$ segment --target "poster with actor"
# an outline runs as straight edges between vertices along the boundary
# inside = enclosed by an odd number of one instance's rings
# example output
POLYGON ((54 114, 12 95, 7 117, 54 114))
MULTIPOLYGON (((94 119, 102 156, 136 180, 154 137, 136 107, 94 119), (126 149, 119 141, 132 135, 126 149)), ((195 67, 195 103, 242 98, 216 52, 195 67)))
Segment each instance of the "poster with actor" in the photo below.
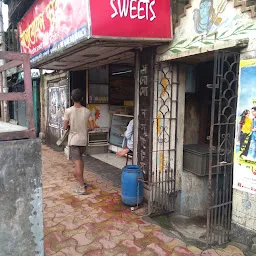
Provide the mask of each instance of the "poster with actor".
POLYGON ((233 187, 239 190, 245 191, 256 195, 256 58, 251 60, 242 60, 240 64, 240 78, 238 98, 237 114, 236 129, 236 138, 234 160, 234 180, 233 187))

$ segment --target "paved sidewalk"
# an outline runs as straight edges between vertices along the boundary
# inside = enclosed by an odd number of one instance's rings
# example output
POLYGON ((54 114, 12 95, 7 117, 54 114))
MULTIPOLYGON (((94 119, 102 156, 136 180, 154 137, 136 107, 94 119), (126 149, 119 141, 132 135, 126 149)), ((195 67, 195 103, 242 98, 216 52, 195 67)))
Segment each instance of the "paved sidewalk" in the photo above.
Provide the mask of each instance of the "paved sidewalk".
POLYGON ((105 180, 94 173, 87 171, 85 173, 85 178, 91 186, 88 189, 89 195, 83 196, 72 193, 71 186, 74 181, 73 174, 73 164, 66 159, 63 153, 57 152, 45 146, 42 147, 43 159, 43 184, 44 212, 45 256, 51 255, 62 256, 69 255, 73 256, 88 255, 94 256, 103 255, 110 256, 114 255, 121 256, 131 255, 148 256, 162 255, 183 256, 240 256, 244 254, 234 246, 229 246, 224 249, 203 251, 190 245, 186 245, 182 240, 167 236, 159 226, 146 222, 139 216, 131 212, 129 207, 122 205, 120 194, 120 189, 116 187, 110 182, 105 180))

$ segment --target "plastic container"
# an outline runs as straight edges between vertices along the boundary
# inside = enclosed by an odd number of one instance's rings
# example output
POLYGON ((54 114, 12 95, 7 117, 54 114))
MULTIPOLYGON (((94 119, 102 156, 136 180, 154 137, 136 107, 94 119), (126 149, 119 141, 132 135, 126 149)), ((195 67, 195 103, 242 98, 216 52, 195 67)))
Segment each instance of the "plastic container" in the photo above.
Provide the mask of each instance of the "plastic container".
POLYGON ((121 180, 121 184, 122 192, 121 194, 123 203, 130 206, 134 206, 138 204, 141 204, 143 200, 143 182, 137 180, 139 177, 139 179, 143 179, 143 174, 141 170, 140 166, 134 165, 128 165, 123 168, 123 170, 121 180))
MULTIPOLYGON (((201 144, 191 144, 189 145, 184 145, 183 158, 183 169, 199 176, 204 176, 209 175, 209 145, 201 144)), ((217 161, 216 151, 213 151, 213 165, 215 165, 217 161)))

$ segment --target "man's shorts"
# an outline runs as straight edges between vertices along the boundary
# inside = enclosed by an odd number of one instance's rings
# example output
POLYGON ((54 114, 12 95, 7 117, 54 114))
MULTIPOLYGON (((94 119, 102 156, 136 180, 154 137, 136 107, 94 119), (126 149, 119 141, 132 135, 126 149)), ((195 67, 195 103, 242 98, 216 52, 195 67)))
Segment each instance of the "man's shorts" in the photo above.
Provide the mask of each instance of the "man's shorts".
POLYGON ((86 151, 86 147, 84 146, 69 146, 69 159, 74 161, 77 160, 82 160, 82 156, 85 152, 86 151))

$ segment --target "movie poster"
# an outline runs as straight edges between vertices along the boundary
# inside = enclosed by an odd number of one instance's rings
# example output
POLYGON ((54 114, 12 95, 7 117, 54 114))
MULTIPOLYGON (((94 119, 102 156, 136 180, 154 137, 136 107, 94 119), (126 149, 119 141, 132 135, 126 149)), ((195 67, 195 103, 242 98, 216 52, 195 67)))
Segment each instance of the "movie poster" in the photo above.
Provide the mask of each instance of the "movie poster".
POLYGON ((248 192, 249 193, 256 194, 256 59, 251 60, 242 60, 240 64, 240 83, 238 97, 237 117, 236 126, 236 134, 234 168, 234 180, 233 187, 236 189, 248 192))
POLYGON ((109 106, 106 104, 91 104, 87 106, 91 113, 93 120, 95 128, 104 128, 109 127, 110 123, 110 119, 109 106))
POLYGON ((49 90, 48 94, 49 98, 49 117, 48 115, 49 121, 49 126, 55 128, 59 128, 59 119, 60 115, 58 115, 59 105, 59 88, 57 87, 50 87, 49 90))
POLYGON ((48 117, 49 121, 49 125, 50 127, 63 129, 64 121, 64 113, 68 105, 67 96, 66 89, 67 91, 67 86, 59 86, 59 83, 53 83, 55 84, 50 83, 49 85, 53 85, 49 87, 48 96, 49 94, 49 113, 48 117))

